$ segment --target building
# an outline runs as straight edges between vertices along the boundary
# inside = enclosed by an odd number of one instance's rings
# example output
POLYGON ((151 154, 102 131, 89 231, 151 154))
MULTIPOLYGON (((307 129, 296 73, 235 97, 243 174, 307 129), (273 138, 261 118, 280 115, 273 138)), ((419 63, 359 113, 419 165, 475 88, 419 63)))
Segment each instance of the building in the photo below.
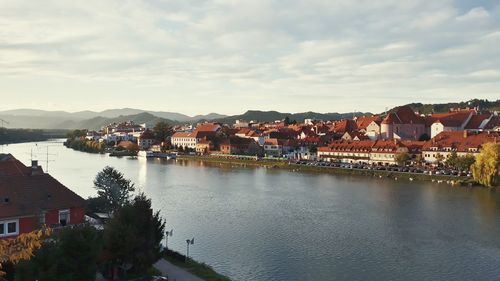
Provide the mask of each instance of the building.
POLYGON ((204 123, 199 125, 198 125, 196 129, 192 132, 177 132, 173 134, 171 138, 171 142, 174 147, 178 147, 189 148, 195 150, 197 143, 201 140, 205 138, 210 140, 214 139, 217 135, 222 129, 221 125, 214 123, 204 123))
POLYGON ((48 174, 43 171, 36 161, 32 161, 32 166, 28 167, 24 165, 10 154, 0 154, 0 238, 9 238, 33 231, 44 225, 51 227, 57 227, 84 223, 85 217, 85 200, 70 190, 48 174))
POLYGON ((434 114, 429 117, 433 121, 430 127, 430 133, 431 131, 430 137, 432 138, 436 136, 441 132, 460 131, 464 130, 466 126, 469 122, 474 114, 474 110, 460 110, 462 111, 457 111, 446 113, 438 114, 434 114))
POLYGON ((417 114, 408 106, 401 106, 403 107, 398 107, 395 111, 388 114, 381 123, 381 138, 384 139, 417 140, 426 133, 426 124, 425 119, 417 114))
POLYGON ((398 154, 407 153, 409 152, 408 147, 399 140, 395 139, 393 140, 378 140, 374 142, 371 149, 370 158, 370 163, 374 164, 383 165, 392 165, 397 164, 396 158, 398 154))
POLYGON ((278 157, 282 156, 284 152, 283 149, 283 142, 276 138, 269 138, 265 140, 263 148, 264 148, 264 152, 266 156, 278 156, 278 157))
POLYGON ((500 133, 496 132, 470 132, 465 130, 456 132, 457 131, 442 132, 424 144, 422 148, 422 152, 423 158, 426 163, 437 163, 438 155, 443 156, 443 161, 449 157, 454 151, 459 156, 471 155, 476 156, 480 151, 483 144, 489 142, 496 142, 500 141, 500 133))
POLYGON ((209 154, 213 149, 214 151, 214 145, 212 141, 205 138, 197 142, 195 149, 197 154, 200 155, 204 155, 209 154))
POLYGON ((368 163, 370 160, 370 155, 371 149, 373 145, 373 141, 355 141, 351 142, 343 141, 336 141, 327 146, 319 147, 317 153, 319 159, 325 161, 331 162, 354 163, 368 163))
POLYGON ((196 136, 196 132, 177 132, 173 134, 171 138, 171 142, 174 147, 181 147, 186 148, 196 149, 197 140, 196 136))
POLYGON ((156 141, 156 139, 154 133, 150 130, 148 129, 143 132, 142 132, 137 140, 137 143, 140 149, 144 149, 145 150, 149 149, 156 141))
POLYGON ((261 148, 255 140, 251 138, 243 138, 235 136, 231 136, 221 141, 220 150, 221 154, 234 155, 261 155, 261 148))

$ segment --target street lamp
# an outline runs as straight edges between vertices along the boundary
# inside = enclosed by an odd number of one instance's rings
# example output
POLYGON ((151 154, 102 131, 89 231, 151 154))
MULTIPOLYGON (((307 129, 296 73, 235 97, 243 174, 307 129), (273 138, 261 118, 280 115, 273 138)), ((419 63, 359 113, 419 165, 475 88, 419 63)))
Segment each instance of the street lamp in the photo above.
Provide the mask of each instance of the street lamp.
POLYGON ((166 241, 165 248, 168 249, 168 237, 173 235, 173 229, 169 230, 171 231, 166 231, 165 234, 166 241))
POLYGON ((194 236, 192 239, 188 239, 186 240, 187 246, 187 253, 185 259, 185 261, 186 263, 189 256, 189 246, 194 244, 194 236))

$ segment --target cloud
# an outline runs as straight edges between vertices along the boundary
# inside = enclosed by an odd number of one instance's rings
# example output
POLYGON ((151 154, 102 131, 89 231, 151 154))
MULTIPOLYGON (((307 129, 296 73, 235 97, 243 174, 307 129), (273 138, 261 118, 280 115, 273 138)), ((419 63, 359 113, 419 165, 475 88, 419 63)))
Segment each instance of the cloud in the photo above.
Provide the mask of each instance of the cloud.
POLYGON ((85 93, 85 97, 76 96, 68 102, 68 108, 83 109, 82 104, 93 105, 88 97, 108 97, 101 107, 134 106, 118 98, 124 94, 133 96, 148 94, 155 102, 140 101, 146 107, 182 111, 188 113, 210 112, 237 113, 248 108, 272 108, 285 111, 317 110, 322 111, 351 110, 354 106, 363 111, 380 111, 387 106, 416 101, 426 102, 478 98, 494 98, 498 96, 498 73, 500 66, 499 36, 500 32, 500 6, 469 7, 467 3, 458 1, 405 1, 389 0, 373 1, 351 0, 331 1, 317 0, 265 1, 193 0, 149 1, 129 0, 46 1, 7 0, 0 2, 0 94, 15 93, 18 97, 6 106, 16 107, 27 100, 43 99, 59 105, 58 98, 64 93, 85 93), (211 105, 199 97, 210 98, 211 105), (304 101, 299 98, 306 96, 312 97, 304 101), (169 108, 161 108, 162 104, 168 104, 169 108))

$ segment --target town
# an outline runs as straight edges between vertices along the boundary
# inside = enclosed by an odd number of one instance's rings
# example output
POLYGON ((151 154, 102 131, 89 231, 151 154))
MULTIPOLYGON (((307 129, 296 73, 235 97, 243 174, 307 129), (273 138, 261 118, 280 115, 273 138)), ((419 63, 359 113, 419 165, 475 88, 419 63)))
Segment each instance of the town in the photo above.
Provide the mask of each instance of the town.
MULTIPOLYGON (((154 157, 174 157, 178 154, 225 158, 282 160, 305 164, 326 165, 330 163, 363 165, 363 167, 376 166, 385 170, 387 166, 421 166, 434 167, 447 164, 455 169, 441 171, 443 173, 457 175, 471 175, 468 168, 485 143, 495 143, 500 141, 500 117, 498 112, 482 111, 478 108, 451 108, 449 112, 424 115, 414 111, 408 106, 401 106, 386 114, 366 116, 356 116, 351 119, 333 121, 306 119, 302 124, 288 118, 271 122, 261 122, 253 120, 238 120, 233 124, 209 123, 179 125, 171 127, 166 124, 151 129, 145 124, 136 124, 132 122, 115 123, 104 127, 99 131, 89 131, 79 137, 95 144, 105 144, 121 151, 139 151, 139 156, 154 157)), ((419 173, 424 170, 414 170, 419 173)))

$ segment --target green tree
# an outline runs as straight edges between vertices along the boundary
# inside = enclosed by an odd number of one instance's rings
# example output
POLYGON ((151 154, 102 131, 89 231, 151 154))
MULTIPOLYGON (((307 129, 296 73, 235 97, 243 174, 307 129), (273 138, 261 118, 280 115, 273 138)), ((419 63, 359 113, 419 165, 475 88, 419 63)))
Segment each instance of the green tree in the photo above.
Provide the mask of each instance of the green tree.
POLYGON ((446 160, 445 163, 447 166, 455 168, 457 166, 458 160, 459 160, 456 152, 454 151, 453 151, 446 160))
POLYGON ((94 185, 97 190, 98 196, 104 199, 107 204, 107 212, 111 213, 115 211, 126 204, 130 200, 131 193, 135 191, 134 184, 128 179, 124 179, 124 174, 111 167, 107 166, 97 174, 94 180, 94 185))
POLYGON ((404 166, 405 165, 410 161, 411 157, 407 152, 401 152, 403 153, 398 153, 395 158, 396 163, 400 166, 404 166))
POLYGON ((465 171, 469 171, 471 168, 471 167, 475 162, 475 157, 472 155, 464 155, 466 156, 461 156, 457 158, 457 160, 455 168, 459 170, 465 171))
POLYGON ((86 225, 74 228, 65 228, 45 242, 40 249, 35 252, 34 256, 31 260, 20 263, 16 268, 16 281, 32 280, 49 281, 79 281, 94 280, 97 268, 97 260, 98 256, 101 251, 102 239, 99 232, 93 227, 89 225, 86 225))
POLYGON ((160 141, 161 142, 168 140, 172 135, 173 134, 173 130, 171 126, 166 122, 165 121, 161 121, 157 123, 156 124, 153 129, 153 132, 155 136, 156 140, 160 141))
POLYGON ((436 161, 436 164, 440 165, 444 160, 445 158, 442 154, 438 152, 435 157, 436 161))
POLYGON ((133 202, 127 204, 116 212, 114 217, 108 224, 104 232, 105 251, 110 257, 110 262, 114 265, 124 267, 131 264, 130 272, 143 273, 160 257, 161 247, 161 242, 164 236, 165 222, 160 216, 159 212, 153 213, 151 206, 151 200, 147 198, 143 193, 134 198, 133 202))
POLYGON ((487 143, 482 146, 481 152, 477 155, 475 163, 472 166, 472 171, 474 179, 481 184, 489 187, 496 186, 500 184, 500 174, 499 170, 500 162, 500 143, 487 143))

